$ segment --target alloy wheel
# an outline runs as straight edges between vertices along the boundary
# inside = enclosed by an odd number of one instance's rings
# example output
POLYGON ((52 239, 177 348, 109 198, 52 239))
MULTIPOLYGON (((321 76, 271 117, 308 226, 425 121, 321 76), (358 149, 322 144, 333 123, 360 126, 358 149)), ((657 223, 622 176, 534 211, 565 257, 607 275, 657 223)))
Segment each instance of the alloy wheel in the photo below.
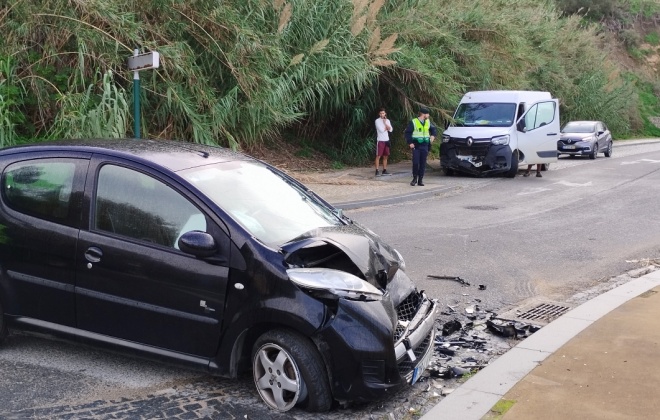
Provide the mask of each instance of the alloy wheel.
POLYGON ((264 401, 271 407, 279 411, 287 411, 295 406, 301 395, 302 383, 300 371, 292 357, 284 348, 272 343, 266 343, 257 352, 254 358, 254 367, 253 365, 254 378, 258 391, 264 401))

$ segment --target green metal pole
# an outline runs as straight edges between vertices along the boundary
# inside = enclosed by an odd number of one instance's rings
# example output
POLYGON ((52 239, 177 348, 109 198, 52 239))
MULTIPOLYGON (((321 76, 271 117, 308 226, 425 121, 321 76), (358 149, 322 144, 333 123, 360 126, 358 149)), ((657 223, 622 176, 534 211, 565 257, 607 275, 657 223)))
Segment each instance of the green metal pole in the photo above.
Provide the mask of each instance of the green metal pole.
MULTIPOLYGON (((134 71, 134 78, 133 76, 134 84, 133 90, 134 110, 134 135, 135 139, 140 139, 140 79, 138 71, 134 71)), ((135 48, 134 52, 134 56, 137 56, 139 54, 139 50, 135 48)))

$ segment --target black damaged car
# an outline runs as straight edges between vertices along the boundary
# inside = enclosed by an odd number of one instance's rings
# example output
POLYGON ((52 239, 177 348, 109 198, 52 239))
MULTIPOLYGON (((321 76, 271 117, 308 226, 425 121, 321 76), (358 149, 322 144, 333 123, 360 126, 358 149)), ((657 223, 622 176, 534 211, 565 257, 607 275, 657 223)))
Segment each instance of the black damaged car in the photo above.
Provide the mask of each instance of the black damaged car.
POLYGON ((9 329, 38 331, 175 362, 230 378, 251 370, 260 396, 270 408, 284 412, 296 406, 312 411, 326 411, 336 402, 378 399, 407 384, 414 383, 425 368, 433 351, 435 305, 406 275, 403 257, 369 230, 350 220, 300 183, 268 164, 226 149, 179 142, 143 140, 77 140, 8 148, 0 151, 1 190, 0 221, 0 342, 9 329))

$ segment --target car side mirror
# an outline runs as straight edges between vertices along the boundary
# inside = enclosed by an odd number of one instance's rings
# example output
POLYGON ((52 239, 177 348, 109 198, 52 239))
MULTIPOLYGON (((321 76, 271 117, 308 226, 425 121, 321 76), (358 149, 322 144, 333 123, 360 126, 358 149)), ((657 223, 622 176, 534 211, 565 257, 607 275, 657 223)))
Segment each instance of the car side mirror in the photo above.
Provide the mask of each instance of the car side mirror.
POLYGON ((205 232, 195 230, 184 233, 178 240, 178 246, 181 251, 195 256, 199 258, 207 258, 212 256, 217 253, 218 248, 213 236, 205 232))
POLYGON ((524 119, 522 119, 518 121, 517 126, 517 131, 524 132, 526 132, 526 128, 524 119))
POLYGON ((598 131, 598 135, 600 136, 600 135, 604 134, 604 131, 598 131))

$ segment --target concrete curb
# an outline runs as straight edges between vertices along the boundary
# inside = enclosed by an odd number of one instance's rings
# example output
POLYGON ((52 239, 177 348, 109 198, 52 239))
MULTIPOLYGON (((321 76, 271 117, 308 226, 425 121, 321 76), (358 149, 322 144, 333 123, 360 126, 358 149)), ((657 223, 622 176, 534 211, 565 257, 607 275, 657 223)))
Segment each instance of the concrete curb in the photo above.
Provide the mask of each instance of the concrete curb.
POLYGON ((466 382, 455 391, 447 396, 421 418, 428 420, 442 418, 468 420, 480 420, 515 384, 526 376, 544 360, 578 334, 598 320, 629 300, 651 289, 660 285, 660 271, 655 271, 624 284, 596 297, 565 314, 521 342, 511 350, 501 356, 466 382))

